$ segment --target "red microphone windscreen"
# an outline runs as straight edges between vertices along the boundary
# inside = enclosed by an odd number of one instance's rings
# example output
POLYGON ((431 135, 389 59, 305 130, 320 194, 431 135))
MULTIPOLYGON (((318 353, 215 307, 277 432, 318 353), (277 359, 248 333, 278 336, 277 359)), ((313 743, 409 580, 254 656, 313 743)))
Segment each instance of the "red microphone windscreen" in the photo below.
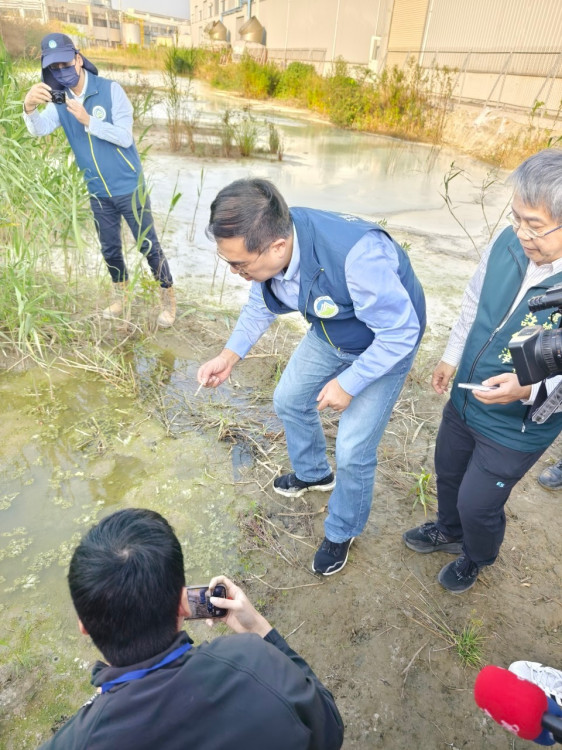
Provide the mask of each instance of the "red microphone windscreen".
POLYGON ((537 685, 522 679, 505 669, 490 665, 483 668, 476 678, 474 689, 474 695, 477 705, 488 714, 491 718, 505 729, 524 739, 533 740, 542 732, 541 719, 548 708, 547 697, 537 685))

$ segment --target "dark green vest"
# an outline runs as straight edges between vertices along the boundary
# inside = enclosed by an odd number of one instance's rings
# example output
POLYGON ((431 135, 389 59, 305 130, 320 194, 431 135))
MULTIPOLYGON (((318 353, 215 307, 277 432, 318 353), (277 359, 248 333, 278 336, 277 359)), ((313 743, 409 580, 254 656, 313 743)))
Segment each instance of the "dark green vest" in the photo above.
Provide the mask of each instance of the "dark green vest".
MULTIPOLYGON (((481 382, 494 375, 514 371, 508 347, 510 338, 525 325, 545 325, 552 328, 550 317, 556 310, 546 310, 531 314, 526 301, 536 295, 541 294, 552 285, 562 282, 562 273, 554 274, 530 289, 502 327, 498 329, 518 294, 528 265, 528 260, 513 230, 510 226, 496 240, 490 255, 475 320, 469 333, 460 363, 455 378, 455 382, 481 382)), ((550 445, 562 429, 562 414, 554 414, 544 424, 538 425, 527 418, 528 408, 518 400, 510 404, 485 406, 476 400, 471 392, 458 388, 453 384, 451 390, 452 403, 468 426, 504 446, 526 452, 533 452, 550 445)))

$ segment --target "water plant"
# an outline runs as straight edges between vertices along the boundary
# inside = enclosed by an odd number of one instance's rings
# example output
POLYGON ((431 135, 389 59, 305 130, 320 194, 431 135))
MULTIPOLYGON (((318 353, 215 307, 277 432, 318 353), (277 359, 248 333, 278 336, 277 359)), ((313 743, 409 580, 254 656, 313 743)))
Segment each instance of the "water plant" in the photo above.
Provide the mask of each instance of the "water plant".
POLYGON ((278 129, 274 123, 266 120, 266 124, 268 135, 269 153, 276 155, 279 161, 283 160, 284 148, 284 143, 281 135, 278 129))
POLYGON ((188 239, 192 243, 195 237, 196 223, 196 216, 200 201, 204 183, 205 179, 205 170, 202 166, 200 173, 199 182, 197 186, 197 198, 194 207, 193 215, 190 227, 189 235, 188 239))
POLYGON ((166 109, 169 147, 172 152, 176 152, 180 150, 183 142, 184 129, 183 125, 184 115, 184 101, 176 67, 175 49, 171 49, 167 55, 165 65, 164 79, 165 93, 164 98, 166 109))
POLYGON ((131 82, 124 86, 125 90, 133 108, 133 119, 136 129, 140 132, 136 138, 137 146, 140 145, 146 136, 152 125, 152 121, 147 122, 154 106, 159 101, 154 88, 150 84, 148 78, 137 73, 131 78, 131 82))
POLYGON ((252 155, 256 148, 259 135, 259 131, 258 124, 247 107, 243 112, 241 117, 235 126, 234 139, 240 151, 241 157, 248 157, 252 155))
POLYGON ((219 125, 219 136, 224 154, 227 158, 231 156, 235 134, 235 130, 232 118, 232 110, 227 108, 222 114, 219 125))

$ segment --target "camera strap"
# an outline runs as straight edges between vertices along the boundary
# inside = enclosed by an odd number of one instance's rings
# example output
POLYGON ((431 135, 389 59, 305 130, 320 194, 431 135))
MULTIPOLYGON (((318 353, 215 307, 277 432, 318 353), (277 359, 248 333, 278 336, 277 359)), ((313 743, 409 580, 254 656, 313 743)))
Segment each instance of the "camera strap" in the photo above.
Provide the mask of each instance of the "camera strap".
POLYGON ((113 680, 106 682, 101 685, 101 693, 103 694, 116 685, 127 682, 144 678, 148 674, 159 669, 172 662, 192 648, 191 643, 185 643, 170 653, 159 662, 151 667, 143 669, 135 670, 128 672, 113 680))
MULTIPOLYGON (((553 413, 557 411, 562 402, 562 383, 559 383, 549 396, 546 399, 539 403, 538 407, 532 411, 531 418, 535 423, 541 424, 545 422, 553 413)), ((540 385, 539 393, 536 400, 537 401, 543 389, 546 395, 546 386, 544 381, 540 385)))

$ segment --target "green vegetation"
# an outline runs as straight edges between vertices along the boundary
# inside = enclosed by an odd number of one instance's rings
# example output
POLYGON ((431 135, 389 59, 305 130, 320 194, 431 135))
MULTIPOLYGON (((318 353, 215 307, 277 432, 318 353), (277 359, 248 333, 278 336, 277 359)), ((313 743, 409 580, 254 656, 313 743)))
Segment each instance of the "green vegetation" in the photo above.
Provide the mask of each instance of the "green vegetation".
POLYGON ((433 474, 422 468, 419 474, 410 472, 409 476, 413 477, 415 482, 409 493, 414 495, 412 509, 413 511, 419 503, 423 508, 424 514, 427 515, 428 510, 434 510, 436 503, 435 493, 432 486, 433 474))
POLYGON ((55 342, 68 344, 75 334, 73 317, 77 310, 77 275, 83 267, 84 241, 88 231, 93 232, 85 184, 70 156, 70 149, 62 131, 48 137, 36 139, 29 136, 21 115, 21 89, 5 50, 0 48, 0 192, 2 196, 2 213, 0 217, 0 342, 15 343, 20 351, 43 357, 46 348, 55 342), (61 268, 57 269, 50 250, 54 247, 62 248, 61 268))
POLYGON ((463 666, 475 669, 479 668, 483 659, 482 653, 486 638, 483 632, 484 622, 472 612, 466 624, 459 628, 454 626, 451 622, 451 618, 425 588, 422 593, 418 592, 421 605, 413 604, 413 613, 409 616, 411 620, 446 642, 448 648, 454 651, 459 658, 463 666))
POLYGON ((321 77, 313 66, 297 62, 290 63, 283 72, 272 63, 261 64, 247 55, 240 62, 221 65, 217 59, 207 58, 205 65, 200 67, 199 74, 218 88, 238 91, 247 97, 259 99, 272 98, 284 99, 326 114, 335 125, 374 132, 383 132, 409 138, 416 138, 436 142, 441 138, 450 102, 453 83, 451 70, 435 68, 427 70, 411 62, 403 69, 386 70, 378 77, 373 77, 367 69, 357 67, 353 71, 342 58, 336 62, 332 76, 321 77))
POLYGON ((188 76, 190 78, 194 77, 198 66, 203 58, 203 51, 198 48, 183 48, 173 47, 166 51, 165 64, 166 70, 171 70, 178 75, 188 76))
POLYGON ((465 667, 480 668, 482 661, 482 648, 485 638, 481 632, 482 626, 482 621, 471 618, 471 620, 455 638, 455 649, 465 667))
MULTIPOLYGON (((84 180, 77 167, 63 130, 59 129, 49 136, 36 138, 29 135, 22 117, 22 98, 29 85, 14 68, 4 47, 0 47, 0 191, 2 198, 2 211, 0 215, 0 349, 4 355, 26 357, 46 364, 74 349, 73 366, 100 373, 104 377, 128 380, 128 372, 122 361, 121 342, 124 346, 129 337, 115 337, 116 329, 101 326, 99 316, 84 314, 85 310, 105 307, 105 299, 99 302, 101 284, 109 286, 109 280, 97 248, 98 244, 84 180), (110 358, 103 353, 104 338, 117 350, 110 358)), ((129 289, 148 306, 159 290, 144 266, 140 248, 144 237, 139 235, 134 242, 134 260, 131 265, 129 289)), ((136 106, 140 113, 146 115, 151 101, 140 95, 136 106)), ((140 187, 141 206, 146 202, 146 188, 140 187)))

